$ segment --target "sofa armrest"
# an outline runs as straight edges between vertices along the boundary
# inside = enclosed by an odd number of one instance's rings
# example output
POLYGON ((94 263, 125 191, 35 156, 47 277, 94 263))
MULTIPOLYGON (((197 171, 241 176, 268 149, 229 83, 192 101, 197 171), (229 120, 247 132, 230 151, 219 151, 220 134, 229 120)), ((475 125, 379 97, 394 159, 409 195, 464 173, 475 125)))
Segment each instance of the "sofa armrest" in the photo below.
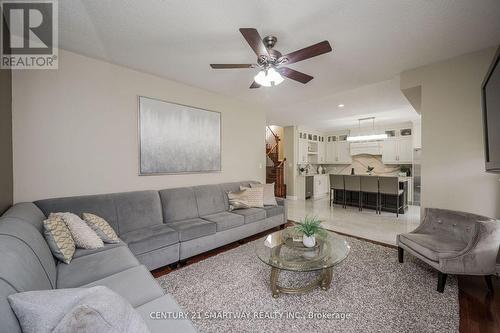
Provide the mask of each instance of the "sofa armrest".
POLYGON ((284 222, 282 223, 287 223, 288 219, 288 204, 286 199, 284 198, 276 197, 276 200, 278 204, 278 206, 283 206, 284 210, 284 222))
POLYGON ((477 221, 474 230, 474 234, 467 247, 454 257, 442 259, 438 262, 442 271, 446 273, 481 275, 496 274, 496 264, 500 243, 500 221, 496 220, 489 221, 477 221))

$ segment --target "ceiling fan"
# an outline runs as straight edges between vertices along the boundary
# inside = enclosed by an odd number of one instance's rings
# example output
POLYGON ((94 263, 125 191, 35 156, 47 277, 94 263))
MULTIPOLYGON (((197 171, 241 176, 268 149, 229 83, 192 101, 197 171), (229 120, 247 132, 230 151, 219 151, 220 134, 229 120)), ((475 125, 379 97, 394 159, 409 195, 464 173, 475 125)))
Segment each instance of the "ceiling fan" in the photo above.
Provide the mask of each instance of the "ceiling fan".
POLYGON ((263 40, 260 36, 257 30, 253 28, 240 28, 239 30, 257 56, 257 64, 209 64, 214 69, 228 69, 257 68, 261 69, 258 74, 254 77, 254 81, 249 88, 258 88, 262 86, 268 87, 280 84, 284 80, 282 76, 306 84, 314 77, 284 66, 285 65, 294 63, 333 51, 328 41, 324 41, 284 55, 274 49, 277 39, 275 36, 266 36, 263 40))

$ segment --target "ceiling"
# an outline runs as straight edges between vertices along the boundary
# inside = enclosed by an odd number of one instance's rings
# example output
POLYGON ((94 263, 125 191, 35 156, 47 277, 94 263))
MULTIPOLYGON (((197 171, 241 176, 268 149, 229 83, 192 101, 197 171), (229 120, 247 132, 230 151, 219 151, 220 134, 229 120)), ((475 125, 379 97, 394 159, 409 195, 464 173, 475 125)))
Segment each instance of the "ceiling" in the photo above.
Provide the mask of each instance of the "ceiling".
POLYGON ((411 108, 395 85, 399 73, 405 70, 495 45, 500 43, 500 0, 422 0, 418 1, 400 0, 321 0, 309 1, 287 0, 200 0, 178 1, 156 0, 76 0, 59 2, 60 46, 65 49, 157 75, 180 82, 246 101, 262 104, 268 111, 268 122, 280 125, 301 124, 305 122, 312 126, 335 126, 343 121, 347 123, 359 115, 378 114, 382 117, 400 116, 404 118, 411 108), (289 67, 314 76, 314 80, 305 85, 289 80, 273 88, 248 89, 257 69, 215 70, 209 68, 209 63, 255 63, 256 57, 239 32, 240 27, 256 27, 263 37, 271 33, 279 38, 275 48, 284 54, 324 40, 329 40, 334 52, 294 64, 289 67), (344 109, 336 108, 337 102, 347 105, 344 109))

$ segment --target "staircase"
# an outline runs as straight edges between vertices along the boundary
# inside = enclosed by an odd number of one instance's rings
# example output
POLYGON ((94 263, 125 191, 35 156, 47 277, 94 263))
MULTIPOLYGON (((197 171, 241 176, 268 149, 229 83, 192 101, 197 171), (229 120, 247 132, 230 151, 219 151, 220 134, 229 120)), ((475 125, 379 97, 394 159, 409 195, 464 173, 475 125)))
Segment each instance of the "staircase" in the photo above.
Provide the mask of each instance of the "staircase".
POLYGON ((279 160, 279 143, 281 140, 278 135, 277 136, 268 125, 266 128, 266 155, 268 158, 268 162, 266 168, 266 183, 275 183, 275 196, 285 198, 286 196, 286 185, 284 179, 284 169, 286 158, 283 158, 283 160, 279 160))

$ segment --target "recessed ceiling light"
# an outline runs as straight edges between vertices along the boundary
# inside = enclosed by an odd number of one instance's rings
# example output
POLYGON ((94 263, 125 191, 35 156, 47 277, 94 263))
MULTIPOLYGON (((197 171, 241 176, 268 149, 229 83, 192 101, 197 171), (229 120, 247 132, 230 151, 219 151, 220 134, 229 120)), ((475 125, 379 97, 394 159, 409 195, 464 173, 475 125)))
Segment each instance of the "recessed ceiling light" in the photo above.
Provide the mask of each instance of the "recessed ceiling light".
POLYGON ((339 104, 338 107, 343 108, 344 106, 344 104, 339 104))

